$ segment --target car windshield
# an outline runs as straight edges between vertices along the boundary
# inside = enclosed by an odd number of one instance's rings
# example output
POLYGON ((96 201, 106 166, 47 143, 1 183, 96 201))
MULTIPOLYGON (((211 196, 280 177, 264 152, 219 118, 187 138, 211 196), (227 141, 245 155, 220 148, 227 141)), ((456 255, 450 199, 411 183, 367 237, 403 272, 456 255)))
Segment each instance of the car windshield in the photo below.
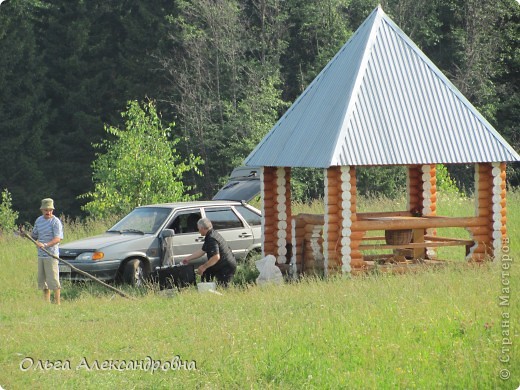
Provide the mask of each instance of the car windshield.
POLYGON ((147 234, 156 233, 158 229, 162 226, 168 216, 171 212, 171 209, 158 207, 144 207, 142 208, 136 208, 110 229, 109 228, 108 232, 147 234))

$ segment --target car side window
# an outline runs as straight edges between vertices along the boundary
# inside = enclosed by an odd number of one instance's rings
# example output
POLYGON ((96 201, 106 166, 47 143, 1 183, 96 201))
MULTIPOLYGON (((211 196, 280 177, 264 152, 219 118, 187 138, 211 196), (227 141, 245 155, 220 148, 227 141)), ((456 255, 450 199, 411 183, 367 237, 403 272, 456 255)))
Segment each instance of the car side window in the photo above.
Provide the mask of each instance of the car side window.
POLYGON ((238 217, 231 208, 210 208, 205 210, 206 216, 212 223, 214 230, 220 230, 238 228, 242 228, 243 224, 238 217))
POLYGON ((234 206, 237 210, 247 222, 250 226, 254 226, 261 225, 261 216, 250 209, 244 206, 234 206))
POLYGON ((177 235, 178 234, 193 233, 198 232, 197 223, 201 216, 200 210, 185 210, 177 213, 173 221, 169 224, 168 228, 173 229, 177 235))

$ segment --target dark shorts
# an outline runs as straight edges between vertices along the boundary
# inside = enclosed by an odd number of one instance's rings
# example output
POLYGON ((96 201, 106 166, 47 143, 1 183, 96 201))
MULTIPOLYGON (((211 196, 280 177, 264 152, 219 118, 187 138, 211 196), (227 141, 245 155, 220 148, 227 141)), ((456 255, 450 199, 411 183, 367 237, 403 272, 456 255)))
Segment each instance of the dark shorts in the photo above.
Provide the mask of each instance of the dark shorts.
POLYGON ((215 272, 209 268, 203 274, 201 278, 201 282, 208 282, 212 281, 216 279, 217 284, 222 286, 227 287, 230 281, 232 281, 235 271, 235 269, 227 269, 219 270, 215 272))

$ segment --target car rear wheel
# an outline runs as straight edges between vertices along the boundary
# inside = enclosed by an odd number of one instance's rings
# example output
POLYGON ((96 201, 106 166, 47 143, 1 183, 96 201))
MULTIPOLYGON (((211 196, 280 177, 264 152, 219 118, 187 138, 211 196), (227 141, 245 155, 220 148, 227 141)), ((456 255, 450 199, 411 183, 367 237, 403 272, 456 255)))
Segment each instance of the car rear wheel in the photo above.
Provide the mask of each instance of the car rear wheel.
POLYGON ((145 283, 148 277, 148 274, 142 261, 138 259, 130 259, 126 264, 124 269, 123 278, 124 282, 135 287, 142 287, 145 283))

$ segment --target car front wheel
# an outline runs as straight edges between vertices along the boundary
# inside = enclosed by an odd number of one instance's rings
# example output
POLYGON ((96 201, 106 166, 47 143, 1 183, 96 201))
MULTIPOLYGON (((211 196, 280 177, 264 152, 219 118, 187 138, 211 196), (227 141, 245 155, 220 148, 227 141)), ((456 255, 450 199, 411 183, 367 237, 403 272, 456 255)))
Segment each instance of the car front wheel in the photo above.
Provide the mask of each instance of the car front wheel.
POLYGON ((148 274, 142 261, 138 259, 130 259, 126 264, 124 269, 123 278, 124 282, 135 287, 140 287, 144 285, 148 277, 148 274))

